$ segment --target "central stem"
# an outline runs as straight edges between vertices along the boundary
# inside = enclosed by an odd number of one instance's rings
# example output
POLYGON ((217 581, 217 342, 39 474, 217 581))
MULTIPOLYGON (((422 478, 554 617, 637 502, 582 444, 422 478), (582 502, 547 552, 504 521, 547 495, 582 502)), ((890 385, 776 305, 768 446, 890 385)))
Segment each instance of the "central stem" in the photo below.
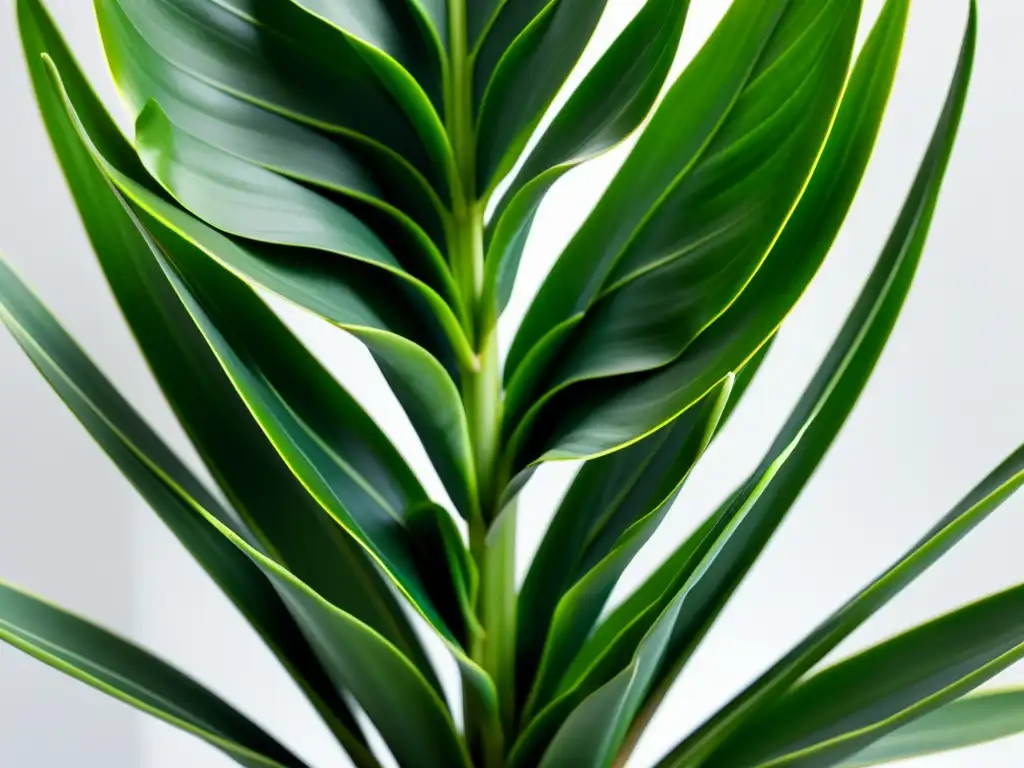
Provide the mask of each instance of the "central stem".
POLYGON ((461 389, 476 472, 477 493, 470 521, 470 550, 480 578, 476 609, 482 633, 472 639, 471 656, 491 677, 497 689, 499 711, 496 718, 469 705, 464 713, 467 740, 475 759, 485 768, 502 768, 513 719, 515 636, 515 538, 516 516, 514 507, 499 509, 503 483, 497 472, 501 452, 502 394, 495 307, 484 291, 484 202, 478 198, 476 186, 476 150, 472 66, 467 35, 465 0, 449 0, 450 66, 447 88, 447 128, 453 152, 452 206, 448 240, 451 266, 461 296, 471 311, 467 331, 474 344, 477 365, 461 370, 461 389))

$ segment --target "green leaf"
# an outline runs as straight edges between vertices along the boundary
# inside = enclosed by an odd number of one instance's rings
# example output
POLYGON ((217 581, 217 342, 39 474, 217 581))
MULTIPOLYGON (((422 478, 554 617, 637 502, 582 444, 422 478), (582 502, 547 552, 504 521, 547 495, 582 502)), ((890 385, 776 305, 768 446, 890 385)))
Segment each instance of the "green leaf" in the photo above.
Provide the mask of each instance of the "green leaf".
POLYGON ((721 557, 742 537, 758 500, 800 441, 802 433, 797 433, 789 445, 761 467, 732 498, 723 513, 713 516, 714 524, 706 536, 697 543, 683 568, 664 595, 649 606, 605 647, 596 650, 595 657, 585 669, 574 663, 569 671, 578 673, 576 678, 564 678, 557 697, 536 719, 522 738, 520 765, 530 765, 529 756, 548 740, 551 744, 544 753, 542 765, 554 766, 576 754, 577 765, 602 765, 609 763, 626 741, 630 726, 655 683, 681 618, 689 611, 692 602, 701 598, 702 583, 718 566, 721 557), (603 735, 583 745, 581 741, 586 731, 603 735))
POLYGON ((201 738, 228 754, 236 762, 250 768, 302 768, 303 763, 264 731, 221 699, 179 671, 151 654, 103 629, 0 581, 0 640, 73 677, 128 704, 201 738))
MULTIPOLYGON (((850 206, 872 150, 887 99, 901 39, 900 15, 890 6, 860 58, 822 155, 802 198, 763 266, 728 310, 695 340, 677 361, 655 372, 574 386, 551 402, 544 430, 536 429, 529 448, 520 451, 523 458, 540 455, 542 460, 579 457, 609 451, 655 429, 699 398, 728 372, 740 369, 774 334, 822 264, 850 206)), ((940 154, 932 153, 922 169, 919 183, 907 204, 906 218, 881 260, 898 266, 905 261, 917 263, 945 166, 940 154), (902 246, 906 245, 909 256, 903 259, 902 246), (917 210, 928 212, 917 218, 917 210)), ((946 119, 940 127, 942 140, 951 145, 956 128, 946 119)))
POLYGON ((475 80, 479 102, 477 137, 477 185, 485 199, 498 181, 511 170, 538 124, 588 43, 608 0, 552 0, 528 22, 502 52, 492 69, 489 64, 509 32, 520 26, 534 0, 506 3, 501 10, 476 59, 475 80))
POLYGON ((575 90, 528 156, 493 215, 487 234, 486 295, 496 295, 498 307, 503 309, 510 296, 523 249, 535 216, 546 193, 556 181, 573 168, 608 151, 636 129, 649 112, 665 81, 677 50, 690 0, 648 0, 575 90))
POLYGON ((133 117, 139 116, 150 100, 156 100, 176 124, 214 146, 299 181, 342 194, 349 205, 364 205, 363 213, 379 207, 385 221, 396 221, 417 240, 420 226, 436 244, 444 244, 442 203, 422 176, 398 156, 380 146, 343 135, 327 137, 310 126, 277 114, 215 87, 158 55, 116 2, 100 2, 96 8, 106 58, 121 95, 133 117))
MULTIPOLYGON (((420 103, 412 89, 425 91, 437 112, 442 112, 442 71, 445 54, 439 34, 447 29, 447 23, 435 25, 435 21, 442 21, 440 7, 432 18, 425 7, 416 0, 394 3, 387 0, 360 0, 356 3, 336 0, 286 0, 305 9, 343 32, 355 48, 364 54, 374 68, 391 87, 410 91, 407 97, 412 105, 420 103)), ((232 0, 242 8, 247 4, 232 0)), ((424 114, 422 119, 430 119, 429 114, 424 114)), ((433 5, 445 5, 434 0, 433 5)))
MULTIPOLYGON (((1015 473, 1024 458, 1024 451, 1018 451, 968 495, 924 541, 831 619, 672 753, 663 767, 682 766, 696 755, 707 756, 752 712, 777 695, 809 669, 862 621, 921 573, 996 507, 1021 481, 1015 473)), ((843 365, 846 344, 859 343, 868 362, 876 356, 895 319, 916 269, 958 125, 971 73, 976 34, 976 13, 973 4, 960 57, 943 113, 912 189, 885 248, 840 337, 840 343, 833 364, 843 365)), ((836 385, 834 405, 817 414, 841 422, 863 382, 855 364, 850 364, 851 376, 836 385)), ((790 484, 779 484, 781 506, 788 506, 807 478, 798 469, 790 484)), ((832 384, 827 377, 810 385, 822 387, 825 395, 832 384)), ((821 450, 828 446, 831 438, 826 432, 821 450)))
MULTIPOLYGON (((396 757, 411 768, 432 768, 438 764, 469 767, 465 752, 447 710, 437 691, 408 658, 370 627, 334 605, 242 538, 229 520, 225 522, 188 494, 164 470, 166 449, 151 430, 6 268, 0 286, 5 298, 0 313, 66 403, 109 456, 172 527, 189 531, 191 536, 224 557, 234 555, 223 568, 241 569, 238 562, 256 566, 264 579, 243 582, 251 589, 261 586, 276 598, 265 605, 253 600, 259 612, 271 612, 276 602, 283 601, 297 622, 335 686, 350 693, 370 717, 396 757), (25 318, 37 327, 24 327, 25 318), (15 311, 18 322, 10 322, 15 311)), ((377 766, 371 755, 359 764, 377 766)))
POLYGON ((587 638, 616 582, 631 560, 660 525, 689 474, 718 428, 718 421, 730 397, 732 382, 729 378, 724 384, 674 423, 627 449, 586 463, 561 502, 527 574, 519 598, 517 677, 524 697, 533 687, 525 717, 546 704, 566 669, 587 638))
POLYGON ((108 4, 115 3, 157 55, 217 88, 290 119, 362 142, 385 147, 404 159, 426 177, 439 194, 446 195, 451 154, 438 119, 424 94, 420 101, 377 55, 288 0, 255 3, 250 0, 95 0, 101 22, 114 16, 108 4))
MULTIPOLYGON (((795 0, 786 11, 727 114, 720 116, 717 103, 709 116, 693 105, 710 99, 702 91, 718 83, 702 68, 705 54, 699 55, 667 97, 611 187, 560 258, 535 301, 543 314, 554 289, 557 310, 569 290, 580 296, 571 311, 587 311, 545 381, 546 392, 532 410, 535 415, 555 393, 578 382, 638 373, 671 364, 735 301, 764 261, 802 194, 828 134, 843 88, 860 12, 860 0, 831 0, 825 4, 795 0), (691 120, 700 123, 703 142, 667 187, 650 187, 650 165, 674 161, 678 146, 697 142, 686 131, 691 120), (632 216, 650 189, 661 193, 639 221, 632 216), (712 115, 721 120, 713 133, 705 133, 712 115), (573 273, 568 282, 562 280, 567 268, 573 273), (694 88, 689 75, 702 78, 694 88)), ((711 102, 723 97, 718 87, 711 102)), ((716 48, 714 38, 704 50, 716 48)))
MULTIPOLYGON (((415 341, 424 332, 421 324, 395 304, 395 288, 346 264, 291 252, 286 253, 233 242, 129 177, 105 158, 79 121, 75 123, 83 142, 112 183, 129 200, 150 229, 166 230, 171 236, 191 244, 247 282, 264 287, 320 315, 359 337, 370 349, 420 435, 457 507, 466 514, 473 504, 475 479, 464 413, 455 384, 441 364, 415 341), (396 325, 402 336, 392 330, 396 325)), ((74 104, 66 103, 73 117, 74 104)))
MULTIPOLYGON (((320 664, 289 611, 265 577, 251 562, 220 536, 212 535, 207 525, 194 514, 198 507, 231 529, 245 531, 231 511, 220 505, 109 383, 11 269, 0 258, 0 317, 41 373, 183 545, 224 592, 291 673, 360 767, 377 767, 352 712, 320 664)), ((29 37, 34 0, 22 0, 22 28, 29 37)))
POLYGON ((982 744, 1021 733, 1024 729, 1024 691, 1016 689, 983 692, 968 696, 946 705, 903 726, 875 742, 870 746, 838 764, 839 768, 857 768, 930 755, 982 744))
POLYGON ((815 768, 831 767, 900 727, 955 700, 1024 657, 1024 587, 1018 586, 929 622, 813 675, 754 718, 704 764, 709 766, 815 768))
MULTIPOLYGON (((760 467, 771 465, 784 451, 793 451, 768 488, 760 495, 738 537, 721 555, 709 575, 700 583, 700 597, 689 601, 680 614, 666 650, 666 661, 658 675, 658 684, 649 706, 656 706, 781 523, 832 444, 862 392, 888 340, 916 268, 916 259, 892 258, 893 253, 903 253, 901 242, 883 255, 831 349, 763 459, 760 467), (790 447, 799 434, 803 437, 795 448, 790 447)), ((862 111, 867 101, 879 117, 868 121, 869 141, 873 141, 881 113, 893 80, 909 4, 906 0, 889 0, 867 42, 851 82, 846 110, 862 111)), ((846 128, 845 124, 838 123, 837 132, 846 128)), ((837 145, 827 151, 846 150, 837 145)))
MULTIPOLYGON (((342 207, 295 182, 216 149, 173 125, 156 102, 150 102, 138 118, 136 125, 136 141, 140 158, 148 170, 183 207, 211 225, 227 233, 259 242, 324 251, 378 266, 407 281, 431 312, 430 319, 439 325, 449 346, 463 364, 472 364, 473 352, 458 320, 447 303, 431 288, 410 275, 386 246, 366 224, 342 207)), ((446 274, 451 284, 451 276, 442 262, 435 264, 438 274, 446 274)), ((443 360, 450 356, 447 349, 435 351, 443 360)))

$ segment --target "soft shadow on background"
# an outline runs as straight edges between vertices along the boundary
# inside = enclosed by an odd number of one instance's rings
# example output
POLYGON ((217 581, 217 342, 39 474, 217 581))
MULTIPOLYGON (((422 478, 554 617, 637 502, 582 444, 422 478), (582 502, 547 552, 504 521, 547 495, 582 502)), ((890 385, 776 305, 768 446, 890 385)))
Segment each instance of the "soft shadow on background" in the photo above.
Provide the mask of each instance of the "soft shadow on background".
MULTIPOLYGON (((991 467, 1024 439, 1024 358, 1022 354, 1024 259, 1020 244, 1024 169, 1024 4, 1017 0, 982 0, 979 46, 971 94, 917 281, 873 380, 826 462, 687 670, 630 765, 646 766, 904 550, 991 467)), ((6 334, 0 334, 0 575, 136 639, 197 676, 323 768, 346 766, 301 696, 231 608, 87 437, 6 334)), ((757 461, 831 341, 894 220, 945 94, 966 12, 966 0, 916 0, 888 116, 865 183, 831 257, 795 312, 735 417, 696 472, 663 528, 620 585, 617 597, 640 579, 757 461)), ((184 453, 186 443, 147 373, 93 259, 32 101, 14 22, 14 0, 0 2, 0 245, 112 378, 184 453)), ((232 764, 211 749, 0 645, 0 766, 15 768, 215 768, 232 764)), ((1024 495, 1012 501, 838 650, 840 656, 986 593, 1024 581, 1024 495)), ((536 225, 504 327, 506 341, 548 267, 622 159, 619 152, 572 174, 556 187, 536 225)), ((368 357, 352 340, 318 322, 289 311, 285 316, 382 424, 416 468, 426 459, 368 357)), ((49 0, 49 4, 104 100, 116 110, 116 99, 100 53, 90 4, 84 0, 49 0)), ((521 516, 523 567, 574 467, 544 468, 525 493, 521 516)), ((974 750, 905 764, 909 768, 1016 768, 1024 763, 1024 736, 974 750)), ((728 4, 726 0, 693 0, 679 66, 692 55, 728 4)), ((640 5, 636 0, 613 0, 586 61, 593 61, 640 5)), ((993 685, 1024 681, 1024 664, 994 680, 993 685)), ((882 0, 866 0, 866 18, 873 18, 882 0)))

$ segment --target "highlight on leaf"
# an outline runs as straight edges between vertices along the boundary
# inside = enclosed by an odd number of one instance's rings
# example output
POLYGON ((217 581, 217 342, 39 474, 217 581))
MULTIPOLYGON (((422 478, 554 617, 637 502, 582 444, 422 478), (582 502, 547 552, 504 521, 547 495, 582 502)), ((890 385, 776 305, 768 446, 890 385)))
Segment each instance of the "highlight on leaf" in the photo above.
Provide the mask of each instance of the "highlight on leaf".
MULTIPOLYGON (((872 158, 899 65, 911 0, 890 0, 870 19, 861 0, 733 0, 713 32, 675 78, 691 0, 644 0, 587 70, 579 64, 612 4, 593 0, 93 0, 99 42, 133 126, 125 137, 93 91, 41 0, 15 0, 28 75, 48 134, 103 274, 151 373, 207 471, 201 480, 137 411, 5 259, 0 257, 0 321, 88 434, 266 644, 358 768, 618 768, 633 763, 634 747, 837 439, 887 345, 922 259, 969 90, 978 32, 978 4, 962 0, 967 20, 944 106, 888 238, 871 271, 825 358, 755 469, 621 603, 608 605, 617 584, 652 539, 756 377, 786 319, 832 250, 872 158), (634 146, 556 260, 502 357, 499 327, 535 223, 557 180, 633 137, 634 146), (381 425, 263 300, 269 293, 315 315, 365 346, 423 447, 429 466, 411 466, 381 425), (542 463, 581 462, 519 584, 516 579, 520 492, 542 463), (431 647, 454 660, 461 695, 451 698, 431 647), (423 473, 437 473, 444 498, 431 495, 423 473)), ((822 669, 834 648, 994 513, 1024 482, 1024 447, 991 471, 917 543, 662 758, 656 768, 856 768, 964 748, 1024 731, 1022 692, 976 689, 1024 656, 1023 586, 966 605, 822 669)), ((202 740, 249 768, 312 768, 232 705, 148 651, 6 582, 0 582, 0 641, 202 740)))

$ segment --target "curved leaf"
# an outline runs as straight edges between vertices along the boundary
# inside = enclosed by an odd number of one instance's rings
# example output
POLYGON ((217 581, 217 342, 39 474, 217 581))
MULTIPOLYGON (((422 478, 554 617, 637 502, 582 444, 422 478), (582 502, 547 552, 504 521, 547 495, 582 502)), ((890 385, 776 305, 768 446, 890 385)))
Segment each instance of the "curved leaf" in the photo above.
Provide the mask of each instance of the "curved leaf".
POLYGON ((354 201, 379 208, 418 238, 416 231, 420 226, 436 244, 444 244, 442 204, 423 177, 397 155, 381 146, 342 135, 330 136, 215 87, 157 54, 116 2, 100 2, 95 5, 105 54, 115 82, 133 117, 139 115, 151 99, 157 101, 177 125, 218 148, 299 181, 343 194, 350 203, 354 201))
POLYGON ((95 0, 101 22, 114 17, 109 4, 116 3, 155 54, 217 88, 289 118, 326 131, 383 146, 403 158, 427 178, 440 195, 447 194, 450 152, 435 113, 427 124, 416 105, 410 102, 404 89, 382 82, 382 69, 346 36, 288 0, 233 0, 219 3, 212 0, 95 0))
MULTIPOLYGON (((251 581, 252 586, 274 584, 270 594, 279 596, 299 625, 336 688, 350 692, 369 715, 395 756, 411 768, 432 768, 437 765, 468 766, 465 751, 441 697, 411 661, 373 629, 323 598, 284 568, 246 542, 229 522, 225 523, 163 473, 163 444, 95 367, 46 313, 32 310, 39 305, 30 301, 20 315, 42 324, 43 333, 20 336, 28 350, 37 364, 93 437, 148 500, 156 499, 155 507, 173 526, 188 526, 194 536, 219 553, 234 553, 228 562, 236 569, 239 555, 265 579, 251 581), (123 424, 133 431, 120 431, 123 424)), ((21 285, 6 272, 0 286, 5 292, 5 302, 0 311, 7 322, 11 303, 6 294, 17 290, 21 285)), ((259 610, 268 612, 278 601, 277 597, 259 610)), ((18 331, 24 326, 14 322, 12 330, 18 331)), ((370 757, 362 765, 375 766, 370 757)))
MULTIPOLYGON (((578 288, 583 295, 574 310, 591 304, 548 378, 542 403, 561 389, 578 382, 651 370, 670 364, 735 301, 771 250, 804 190, 832 124, 844 84, 859 18, 860 0, 831 0, 825 4, 794 1, 786 11, 731 109, 693 157, 638 222, 629 213, 645 195, 631 191, 626 201, 624 183, 638 187, 637 168, 659 157, 651 136, 664 143, 666 130, 679 140, 679 94, 691 96, 685 107, 688 120, 699 95, 673 89, 608 192, 559 260, 578 271, 573 287, 555 281, 546 285, 562 290, 578 288)), ((690 67, 702 74, 700 55, 690 67)), ((544 307, 546 286, 535 300, 544 307)), ((557 264, 549 280, 559 275, 557 264)), ((685 74, 675 88, 687 82, 685 74)))
POLYGON ((0 640, 89 685, 205 740, 248 768, 301 768, 304 764, 265 732, 218 697, 176 669, 147 652, 103 629, 0 581, 0 640))
MULTIPOLYGON (((74 114, 74 104, 66 102, 84 143, 111 182, 128 199, 150 229, 166 230, 171 237, 192 245, 248 283, 262 286, 352 332, 370 349, 420 435, 457 507, 468 515, 475 481, 465 416, 455 384, 441 364, 413 339, 418 339, 424 328, 395 305, 395 288, 345 265, 292 252, 286 254, 233 242, 121 172, 103 156, 74 114), (403 335, 399 336, 392 330, 396 324, 403 335)), ((57 90, 67 99, 55 72, 57 90)))
MULTIPOLYGON (((227 233, 259 242, 324 251, 377 266, 408 282, 430 309, 455 355, 465 364, 472 364, 473 353, 458 320, 447 303, 433 289, 411 276, 370 228, 344 208, 295 182, 216 149, 173 125, 157 103, 151 102, 140 115, 136 124, 136 139, 139 155, 146 168, 182 206, 211 225, 227 233)), ((442 262, 436 265, 439 274, 448 272, 442 262)))
MULTIPOLYGON (((585 457, 595 452, 605 452, 651 431, 696 400, 729 371, 738 369, 772 337, 823 262, 850 206, 872 150, 888 95, 901 32, 900 15, 889 6, 872 37, 873 43, 859 61, 829 139, 807 189, 766 261, 731 307, 695 341, 678 360, 653 374, 622 377, 619 385, 595 382, 570 389, 565 397, 554 399, 552 407, 563 405, 560 423, 545 423, 545 431, 534 435, 535 445, 524 454, 541 455, 543 459, 585 457)), ((934 140, 877 269, 912 276, 926 236, 956 130, 959 108, 951 102, 937 127, 934 140)), ((967 73, 959 73, 955 90, 962 96, 967 73)), ((878 291, 890 289, 878 283, 878 291)))
POLYGON ((749 722, 731 742, 704 764, 718 767, 771 766, 801 768, 826 768, 852 755, 902 726, 964 695, 1024 656, 1024 587, 1018 586, 924 624, 818 673, 801 683, 749 722))
POLYGON ((638 143, 589 218, 555 264, 530 307, 509 351, 507 368, 512 373, 532 347, 555 325, 586 308, 596 295, 611 264, 631 234, 680 173, 689 169, 736 103, 792 0, 738 0, 732 6, 704 46, 666 95, 638 143))
POLYGON ((659 526, 689 474, 717 430, 718 421, 731 395, 732 379, 727 381, 674 423, 628 449, 585 463, 559 506, 524 581, 518 604, 517 676, 524 696, 532 688, 525 718, 547 702, 570 662, 584 643, 616 582, 631 560, 659 526))
POLYGON ((579 85, 530 153, 505 194, 489 225, 486 270, 487 295, 495 294, 499 308, 503 308, 510 297, 519 261, 535 216, 546 193, 556 181, 573 168, 608 151, 636 129, 650 110, 664 83, 678 47, 690 0, 648 0, 579 85))
POLYGON ((903 726, 838 764, 838 768, 857 768, 930 755, 982 744, 1021 733, 1024 729, 1024 691, 1016 689, 983 692, 968 696, 946 705, 903 726))
POLYGON ((800 441, 803 433, 798 433, 787 447, 761 466, 732 498, 723 512, 715 515, 713 527, 695 546, 685 565, 661 598, 652 604, 604 648, 597 650, 596 657, 585 670, 573 665, 577 675, 575 679, 564 678, 557 698, 542 712, 525 732, 517 749, 522 766, 531 764, 530 757, 549 742, 541 764, 551 766, 577 752, 582 765, 603 765, 609 762, 626 741, 629 728, 655 683, 681 616, 690 609, 690 604, 701 597, 701 582, 717 569, 720 558, 744 531, 758 500, 800 441), (598 739, 592 739, 584 746, 579 745, 583 730, 603 735, 598 739))
MULTIPOLYGON (((224 592, 297 681, 360 767, 377 768, 352 712, 320 664, 289 611, 262 574, 243 556, 219 536, 211 536, 208 527, 193 512, 201 505, 213 517, 234 530, 244 530, 232 512, 220 505, 109 383, 11 269, 0 258, 0 317, 41 373, 183 545, 224 592)), ((31 13, 33 0, 23 0, 23 13, 31 13)), ((29 16, 25 15, 22 27, 29 36, 29 16)))
POLYGON ((521 14, 532 3, 519 0, 505 5, 484 43, 484 47, 476 62, 475 78, 480 100, 477 130, 477 187, 486 199, 493 186, 510 170, 588 43, 607 4, 607 0, 551 0, 529 23, 501 55, 492 73, 487 71, 487 57, 506 23, 505 17, 521 14))

